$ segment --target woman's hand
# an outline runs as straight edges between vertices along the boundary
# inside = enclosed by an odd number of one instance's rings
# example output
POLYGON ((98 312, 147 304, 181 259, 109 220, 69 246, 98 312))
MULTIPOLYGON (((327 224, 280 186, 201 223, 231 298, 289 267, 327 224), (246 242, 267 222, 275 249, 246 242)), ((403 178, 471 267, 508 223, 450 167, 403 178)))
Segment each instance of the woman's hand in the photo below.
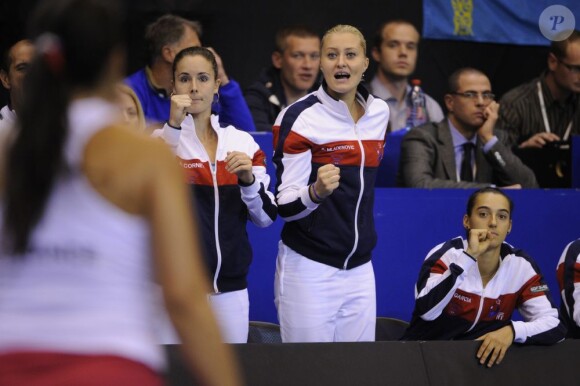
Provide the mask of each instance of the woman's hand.
POLYGON ((468 246, 466 252, 471 256, 476 259, 488 249, 491 241, 490 237, 490 233, 488 229, 470 229, 468 239, 468 246))
POLYGON ((514 333, 511 325, 508 325, 484 335, 476 339, 483 341, 476 355, 480 364, 485 365, 487 361, 487 367, 491 367, 495 364, 500 364, 509 348, 513 342, 514 338, 514 333))
POLYGON ((239 180, 246 185, 251 185, 254 181, 254 176, 252 172, 252 161, 249 156, 245 153, 237 151, 231 151, 233 152, 228 152, 225 160, 226 164, 226 170, 237 175, 239 180))
POLYGON ((313 188, 317 197, 325 198, 332 194, 335 189, 339 187, 340 173, 340 169, 336 166, 332 164, 326 164, 319 168, 317 172, 317 179, 314 184, 313 188))
POLYGON ((192 99, 188 95, 184 94, 178 95, 172 95, 170 103, 170 115, 168 121, 169 125, 176 128, 180 127, 182 123, 186 116, 187 110, 192 104, 192 99))

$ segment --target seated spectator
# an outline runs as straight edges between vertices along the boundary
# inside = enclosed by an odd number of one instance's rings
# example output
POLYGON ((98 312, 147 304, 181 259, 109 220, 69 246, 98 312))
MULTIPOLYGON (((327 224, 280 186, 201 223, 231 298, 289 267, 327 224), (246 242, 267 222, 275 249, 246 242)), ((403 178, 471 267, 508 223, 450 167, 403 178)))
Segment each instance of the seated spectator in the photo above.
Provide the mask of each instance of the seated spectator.
POLYGON ((580 339, 580 238, 568 244, 564 250, 559 260, 557 268, 557 277, 560 289, 561 297, 562 301, 560 309, 562 318, 568 329, 568 336, 576 339, 580 339))
MULTIPOLYGON (((372 56, 378 65, 376 74, 370 83, 370 89, 373 94, 387 102, 390 110, 389 131, 396 131, 409 126, 407 122, 410 114, 411 108, 409 76, 414 72, 416 65, 420 35, 416 28, 409 22, 405 20, 392 20, 382 24, 375 35, 372 56)), ((432 98, 425 93, 426 111, 419 118, 423 123, 430 122, 440 122, 444 117, 440 105, 432 98)))
MULTIPOLYGON (((146 67, 136 72, 125 79, 126 83, 133 89, 139 98, 146 118, 156 129, 160 127, 169 119, 170 103, 170 95, 173 89, 172 78, 172 66, 175 55, 184 48, 194 46, 201 46, 200 38, 202 31, 200 22, 188 20, 175 15, 167 14, 159 18, 147 27, 145 38, 148 56, 148 62, 146 67)), ((229 124, 246 131, 255 131, 253 120, 245 101, 239 84, 226 74, 221 58, 214 52, 218 65, 218 76, 221 82, 216 103, 214 107, 219 114, 221 123, 229 124)))
POLYGON ((558 317, 558 311, 551 298, 550 292, 534 260, 523 251, 504 242, 512 227, 513 203, 507 195, 498 189, 488 187, 474 192, 469 198, 463 222, 467 238, 457 237, 435 247, 428 254, 421 268, 415 289, 416 302, 411 322, 402 340, 477 340, 482 342, 476 354, 480 364, 490 367, 501 362, 512 343, 538 344, 547 345, 556 343, 564 339, 566 329, 558 317), (523 317, 523 321, 511 320, 516 307, 523 317))
POLYGON ((479 188, 492 185, 514 188, 532 188, 538 186, 533 172, 514 155, 506 144, 507 134, 495 128, 499 106, 494 100, 490 82, 486 75, 474 68, 462 68, 453 72, 448 81, 449 92, 445 95, 445 101, 448 112, 448 118, 438 123, 428 123, 411 129, 402 140, 399 168, 398 184, 404 187, 427 188, 479 188))
POLYGON ((510 137, 510 143, 521 148, 540 148, 551 142, 568 140, 571 134, 580 134, 580 31, 576 30, 567 39, 560 41, 553 41, 547 59, 547 69, 537 78, 513 89, 504 95, 501 100, 499 114, 498 127, 506 131, 510 137))
POLYGON ((277 31, 275 42, 275 49, 272 55, 272 65, 261 72, 259 79, 250 86, 245 92, 245 97, 258 131, 271 131, 276 118, 282 109, 316 89, 318 85, 318 75, 320 64, 320 38, 313 30, 303 26, 290 26, 277 31))
POLYGON ((138 131, 145 131, 146 124, 142 106, 135 92, 128 86, 120 82, 116 87, 118 103, 122 113, 123 122, 132 128, 138 131))
POLYGON ((0 65, 0 80, 4 88, 9 91, 9 103, 0 110, 0 133, 13 125, 16 118, 16 111, 18 111, 21 97, 22 84, 24 77, 33 58, 35 52, 34 45, 28 40, 20 40, 11 46, 2 58, 0 65))

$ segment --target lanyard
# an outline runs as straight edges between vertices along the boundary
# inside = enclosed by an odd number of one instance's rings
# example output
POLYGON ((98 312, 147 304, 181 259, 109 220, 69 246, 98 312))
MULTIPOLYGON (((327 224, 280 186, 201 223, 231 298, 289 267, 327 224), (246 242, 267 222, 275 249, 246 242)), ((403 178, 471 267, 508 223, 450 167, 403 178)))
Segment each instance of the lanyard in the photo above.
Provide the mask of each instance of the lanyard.
MULTIPOLYGON (((541 110, 544 123, 544 127, 546 132, 550 133, 552 131, 551 130, 548 119, 542 91, 540 81, 538 81, 537 85, 538 95, 540 103, 541 110)), ((562 138, 563 142, 567 140, 570 134, 572 125, 572 119, 571 119, 562 138)))

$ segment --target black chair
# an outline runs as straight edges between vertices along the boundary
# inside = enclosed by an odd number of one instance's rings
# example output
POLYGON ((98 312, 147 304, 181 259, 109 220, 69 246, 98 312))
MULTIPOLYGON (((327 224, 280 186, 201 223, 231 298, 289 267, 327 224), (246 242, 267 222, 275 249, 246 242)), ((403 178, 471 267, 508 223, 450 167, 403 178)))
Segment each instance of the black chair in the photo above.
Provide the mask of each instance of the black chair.
POLYGON ((274 323, 258 321, 250 321, 249 324, 248 343, 282 343, 280 330, 280 326, 274 323))
POLYGON ((375 341, 395 341, 400 339, 409 325, 409 323, 403 320, 395 318, 387 317, 377 317, 376 322, 376 334, 375 341))

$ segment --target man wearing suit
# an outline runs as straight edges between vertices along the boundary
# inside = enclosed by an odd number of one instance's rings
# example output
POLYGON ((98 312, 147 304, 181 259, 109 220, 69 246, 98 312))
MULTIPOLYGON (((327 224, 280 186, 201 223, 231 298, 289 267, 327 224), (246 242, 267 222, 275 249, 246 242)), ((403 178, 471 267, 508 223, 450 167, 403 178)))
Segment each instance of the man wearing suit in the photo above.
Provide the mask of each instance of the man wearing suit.
POLYGON ((494 100, 489 79, 481 71, 471 68, 463 68, 454 72, 450 77, 448 83, 449 91, 445 96, 445 102, 448 112, 447 118, 438 123, 428 123, 412 129, 406 134, 402 142, 398 181, 398 186, 421 188, 479 188, 491 185, 508 188, 537 188, 537 182, 532 171, 519 160, 510 150, 506 133, 495 129, 499 106, 494 100))

